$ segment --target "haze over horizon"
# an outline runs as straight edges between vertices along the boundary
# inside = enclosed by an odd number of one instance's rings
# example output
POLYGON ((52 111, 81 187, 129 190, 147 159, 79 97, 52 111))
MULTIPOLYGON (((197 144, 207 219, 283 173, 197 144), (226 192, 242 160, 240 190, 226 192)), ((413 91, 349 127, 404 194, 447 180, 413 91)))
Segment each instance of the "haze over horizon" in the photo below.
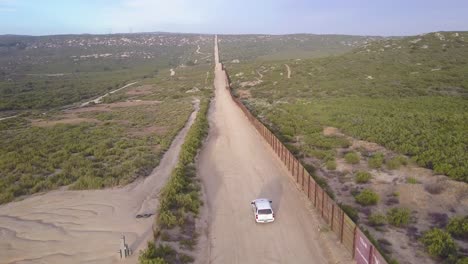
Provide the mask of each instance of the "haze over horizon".
POLYGON ((244 0, 232 1, 204 0, 200 1, 178 0, 167 1, 159 0, 136 0, 66 1, 46 0, 42 1, 22 0, 0 0, 0 34, 37 35, 70 34, 80 34, 85 33, 98 34, 138 32, 165 32, 239 34, 288 34, 299 33, 395 36, 400 35, 410 35, 438 31, 468 31, 468 2, 460 0, 439 1, 433 0, 424 1, 418 0, 409 2, 401 0, 386 2, 366 0, 356 1, 344 1, 336 0, 324 2, 313 0, 276 0, 272 1, 262 0, 252 2, 244 0))

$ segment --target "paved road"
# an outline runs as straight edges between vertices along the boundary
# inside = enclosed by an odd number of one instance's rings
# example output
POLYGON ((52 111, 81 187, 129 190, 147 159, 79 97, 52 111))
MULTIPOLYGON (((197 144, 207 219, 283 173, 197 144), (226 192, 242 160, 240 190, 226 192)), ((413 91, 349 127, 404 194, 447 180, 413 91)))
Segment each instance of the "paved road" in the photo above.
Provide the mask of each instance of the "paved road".
POLYGON ((319 231, 320 221, 289 177, 285 168, 231 99, 229 93, 225 88, 225 79, 215 44, 215 98, 209 113, 210 131, 207 141, 199 156, 198 169, 202 179, 206 197, 208 230, 207 239, 209 246, 204 258, 197 262, 204 263, 269 263, 337 263, 336 257, 332 256, 329 249, 332 242, 334 247, 336 243, 328 238, 330 233, 325 234, 319 231), (271 224, 256 224, 250 206, 250 201, 258 196, 273 199, 273 208, 276 213, 276 221, 271 224))

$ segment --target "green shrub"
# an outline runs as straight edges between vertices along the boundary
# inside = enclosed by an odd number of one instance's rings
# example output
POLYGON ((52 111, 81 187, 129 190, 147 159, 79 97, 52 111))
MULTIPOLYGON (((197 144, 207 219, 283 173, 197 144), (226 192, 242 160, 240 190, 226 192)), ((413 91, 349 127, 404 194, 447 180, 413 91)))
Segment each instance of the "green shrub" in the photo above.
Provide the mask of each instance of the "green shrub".
POLYGON ((410 210, 406 208, 391 208, 387 213, 387 221, 392 225, 398 227, 400 227, 408 225, 410 221, 410 210))
POLYGON ((464 216, 466 217, 455 217, 450 220, 446 228, 449 233, 458 238, 468 238, 468 216, 464 216))
POLYGON ((369 181, 372 177, 372 175, 368 172, 362 171, 360 171, 356 173, 355 178, 355 182, 360 184, 369 182, 369 181))
POLYGON ((329 170, 335 170, 337 166, 336 162, 334 161, 336 160, 329 160, 327 161, 326 162, 326 168, 329 170))
POLYGON ((345 154, 344 158, 347 163, 351 164, 355 164, 359 163, 360 159, 359 155, 355 152, 347 152, 349 153, 345 154))
POLYGON ((355 208, 349 205, 345 204, 340 204, 341 209, 355 222, 358 222, 359 219, 358 212, 355 208))
POLYGON ((153 242, 149 241, 145 250, 141 251, 138 259, 139 263, 152 264, 166 264, 175 259, 176 255, 176 252, 171 246, 167 245, 159 245, 157 248, 153 242))
POLYGON ((162 210, 159 215, 159 223, 162 227, 169 228, 169 229, 175 227, 177 224, 178 223, 177 218, 171 211, 167 210, 162 210))
POLYGON ((377 204, 380 198, 379 198, 378 194, 369 189, 364 189, 362 192, 355 196, 355 198, 356 202, 364 206, 373 205, 377 204))
POLYGON ((384 160, 384 156, 383 153, 375 153, 368 161, 368 165, 370 168, 377 169, 381 168, 382 165, 384 160))
POLYGON ((458 264, 468 264, 468 257, 462 257, 455 263, 458 264))
POLYGON ((402 166, 400 165, 407 165, 407 160, 405 156, 401 156, 401 155, 392 158, 386 161, 386 165, 387 169, 393 170, 398 169, 402 166))
POLYGON ((385 224, 386 222, 386 216, 383 214, 380 213, 370 214, 368 221, 369 219, 369 224, 373 226, 381 226, 385 224))
POLYGON ((406 180, 407 183, 410 184, 418 184, 419 182, 416 178, 412 177, 407 177, 406 180))
POLYGON ((437 257, 445 258, 455 254, 457 250, 456 245, 449 233, 437 228, 434 228, 424 233, 423 237, 421 238, 421 242, 425 245, 426 249, 430 255, 437 257))

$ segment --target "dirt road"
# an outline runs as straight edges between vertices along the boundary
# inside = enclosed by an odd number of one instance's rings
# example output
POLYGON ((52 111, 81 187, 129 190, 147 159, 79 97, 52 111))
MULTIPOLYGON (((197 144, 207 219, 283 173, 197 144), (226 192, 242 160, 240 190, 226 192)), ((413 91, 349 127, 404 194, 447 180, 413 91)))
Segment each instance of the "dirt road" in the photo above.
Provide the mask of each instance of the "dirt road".
POLYGON ((159 166, 145 179, 122 188, 88 191, 66 191, 62 190, 52 191, 42 195, 37 195, 18 202, 14 202, 0 206, 0 263, 130 263, 136 263, 139 250, 146 247, 146 242, 153 237, 152 227, 154 217, 136 219, 135 215, 143 213, 154 213, 158 206, 158 198, 160 190, 164 186, 177 162, 181 146, 188 131, 193 122, 199 107, 199 102, 195 101, 195 110, 183 129, 179 133, 162 159, 159 166), (117 252, 121 235, 125 235, 128 244, 134 252, 133 257, 121 261, 117 252))
POLYGON ((121 90, 131 86, 132 85, 137 83, 139 82, 133 82, 124 86, 112 91, 105 94, 95 99, 85 102, 80 105, 82 107, 86 106, 92 103, 98 104, 101 103, 102 99, 107 96, 111 94, 115 93, 121 90))
POLYGON ((207 141, 199 156, 198 171, 202 179, 207 205, 207 239, 208 248, 203 257, 198 259, 198 263, 269 263, 339 263, 347 263, 330 254, 330 243, 336 248, 336 242, 329 238, 330 233, 319 232, 320 221, 289 177, 286 169, 231 99, 229 93, 225 88, 225 80, 217 52, 218 48, 215 44, 215 97, 209 113, 210 131, 207 141), (250 204, 250 200, 261 197, 273 199, 273 208, 276 213, 276 222, 269 224, 256 224, 250 204))
POLYGON ((287 69, 287 78, 290 79, 291 77, 291 70, 289 65, 288 64, 284 64, 287 69))
POLYGON ((9 116, 0 118, 0 121, 9 119, 17 117, 19 115, 12 115, 14 116, 9 116))

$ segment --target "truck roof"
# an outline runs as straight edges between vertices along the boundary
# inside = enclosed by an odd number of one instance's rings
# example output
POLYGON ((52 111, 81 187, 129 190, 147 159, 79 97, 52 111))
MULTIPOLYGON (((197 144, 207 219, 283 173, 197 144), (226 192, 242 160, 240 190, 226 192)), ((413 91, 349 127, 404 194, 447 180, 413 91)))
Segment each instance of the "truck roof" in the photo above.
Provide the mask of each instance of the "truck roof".
POLYGON ((270 200, 263 198, 258 199, 254 200, 255 203, 258 209, 271 209, 270 200))

